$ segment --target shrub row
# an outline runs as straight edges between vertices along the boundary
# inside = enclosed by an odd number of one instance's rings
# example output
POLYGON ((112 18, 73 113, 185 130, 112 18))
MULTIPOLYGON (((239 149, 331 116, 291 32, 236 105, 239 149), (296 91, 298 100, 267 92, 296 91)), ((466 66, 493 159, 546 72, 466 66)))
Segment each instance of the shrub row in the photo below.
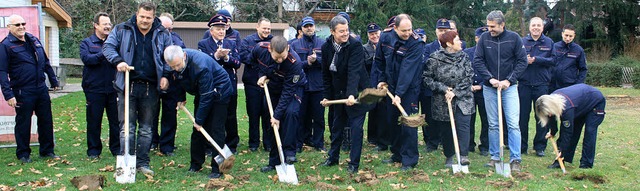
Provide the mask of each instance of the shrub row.
POLYGON ((640 61, 629 57, 624 56, 620 56, 608 62, 604 63, 587 63, 588 71, 586 81, 586 83, 595 86, 618 87, 622 86, 623 80, 623 67, 630 67, 634 71, 631 76, 632 84, 635 88, 640 89, 640 61))

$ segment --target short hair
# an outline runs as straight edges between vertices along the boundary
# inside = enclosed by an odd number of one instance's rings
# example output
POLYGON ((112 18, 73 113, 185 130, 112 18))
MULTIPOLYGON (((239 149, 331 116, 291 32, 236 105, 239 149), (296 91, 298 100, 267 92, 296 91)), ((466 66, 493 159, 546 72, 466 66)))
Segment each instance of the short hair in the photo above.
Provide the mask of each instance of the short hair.
POLYGON ((438 39, 440 43, 443 48, 447 48, 448 47, 447 42, 452 44, 457 35, 458 37, 458 33, 455 31, 450 30, 439 36, 438 39))
POLYGON ((164 17, 162 16, 169 18, 173 23, 174 19, 174 18, 172 14, 165 12, 161 14, 160 13, 160 17, 164 17))
POLYGON ((335 30, 337 26, 341 24, 348 25, 348 22, 346 18, 340 15, 337 15, 332 18, 329 24, 330 26, 330 30, 335 30))
POLYGON ((395 17, 395 27, 398 27, 403 20, 408 19, 410 21, 411 21, 411 17, 407 14, 400 14, 395 17))
POLYGON ((99 12, 95 14, 93 19, 93 23, 98 24, 99 24, 99 21, 100 17, 104 16, 105 17, 109 17, 109 14, 105 12, 99 12))
POLYGON ((566 24, 563 28, 562 32, 564 32, 566 30, 570 30, 575 31, 575 26, 571 24, 566 24))
POLYGON ((533 17, 529 20, 529 24, 533 22, 534 20, 538 20, 542 22, 544 21, 539 17, 533 17))
POLYGON ((560 121, 560 117, 562 113, 565 108, 565 97, 561 95, 557 94, 552 94, 548 95, 543 95, 538 98, 535 103, 535 113, 539 119, 539 122, 541 126, 545 127, 549 121, 549 115, 553 115, 557 121, 560 121))
POLYGON ((501 24, 505 22, 505 18, 503 13, 499 10, 493 10, 495 11, 491 11, 486 17, 486 20, 491 21, 493 21, 497 23, 497 24, 501 24))
POLYGON ((142 9, 147 11, 151 11, 155 12, 157 8, 157 5, 152 2, 146 1, 145 2, 141 2, 138 7, 138 10, 142 9))
POLYGON ((175 45, 170 45, 165 49, 163 54, 164 56, 165 61, 168 62, 178 58, 182 59, 184 55, 184 51, 183 51, 182 47, 175 45))
POLYGON ((263 22, 272 22, 270 20, 264 17, 262 17, 258 19, 257 24, 259 25, 263 22))
POLYGON ((277 36, 273 37, 270 43, 270 49, 276 52, 277 53, 281 53, 285 51, 288 45, 288 43, 286 39, 282 36, 277 36))

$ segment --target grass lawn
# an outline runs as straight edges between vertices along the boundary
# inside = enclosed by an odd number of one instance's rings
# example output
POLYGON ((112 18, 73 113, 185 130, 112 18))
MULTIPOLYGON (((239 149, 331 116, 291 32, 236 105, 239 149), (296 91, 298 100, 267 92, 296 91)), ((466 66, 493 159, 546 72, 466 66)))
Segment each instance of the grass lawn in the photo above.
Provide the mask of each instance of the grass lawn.
MULTIPOLYGON (((267 164, 268 154, 261 149, 257 152, 249 152, 247 144, 248 120, 245 113, 244 92, 240 92, 238 108, 239 131, 241 139, 238 156, 234 168, 225 178, 232 188, 243 190, 311 190, 322 189, 389 190, 396 189, 419 190, 496 190, 504 189, 525 190, 591 190, 595 189, 610 190, 640 190, 640 176, 636 174, 640 169, 640 162, 637 158, 640 154, 640 144, 638 140, 640 120, 637 115, 640 111, 640 91, 617 88, 603 88, 604 94, 629 94, 633 98, 617 98, 608 100, 606 119, 599 129, 596 160, 593 169, 585 170, 578 168, 581 147, 579 143, 574 163, 567 165, 568 174, 562 175, 560 170, 545 168, 554 160, 552 146, 547 147, 547 157, 537 157, 533 154, 523 155, 523 173, 513 178, 504 178, 494 173, 492 169, 482 166, 489 158, 476 153, 470 153, 471 164, 470 168, 471 174, 463 175, 452 175, 451 170, 444 167, 444 157, 441 152, 425 153, 423 144, 420 140, 420 160, 418 165, 413 171, 401 172, 398 166, 382 164, 381 160, 389 157, 390 153, 372 151, 373 147, 365 144, 359 175, 349 175, 346 170, 348 153, 342 152, 340 165, 328 168, 319 166, 326 158, 326 154, 306 148, 298 157, 299 162, 295 164, 300 184, 296 186, 280 183, 273 179, 276 172, 266 174, 259 172, 260 167, 267 164)), ((62 156, 62 161, 45 160, 38 157, 38 147, 32 147, 32 158, 35 162, 28 164, 22 164, 15 158, 15 148, 0 148, 0 164, 3 174, 0 178, 0 190, 28 190, 32 189, 53 190, 76 190, 70 181, 74 176, 93 175, 103 175, 107 177, 106 190, 203 190, 208 181, 209 167, 198 173, 188 173, 190 135, 192 131, 191 122, 183 113, 179 112, 176 156, 170 157, 159 156, 155 151, 151 151, 151 167, 157 174, 153 177, 148 177, 138 174, 136 183, 123 185, 116 183, 109 168, 115 166, 115 157, 111 156, 105 144, 101 160, 88 160, 86 154, 86 143, 85 98, 82 92, 77 92, 53 100, 54 125, 56 138, 56 153, 62 156)), ((103 128, 102 134, 103 144, 107 142, 107 129, 103 128)), ((327 148, 329 134, 327 129, 325 136, 327 148)), ((534 135, 535 128, 530 128, 530 138, 534 135)), ((103 127, 106 127, 106 117, 103 121, 103 127)), ((192 100, 188 104, 192 111, 192 100)))

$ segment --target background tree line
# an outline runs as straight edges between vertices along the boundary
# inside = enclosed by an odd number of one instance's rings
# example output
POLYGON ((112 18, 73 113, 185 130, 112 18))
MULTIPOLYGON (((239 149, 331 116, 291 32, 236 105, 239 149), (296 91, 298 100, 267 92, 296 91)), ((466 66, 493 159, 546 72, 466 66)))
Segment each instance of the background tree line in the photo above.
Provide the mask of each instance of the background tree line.
MULTIPOLYGON (((344 11, 348 7, 352 8, 352 16, 350 26, 354 32, 362 36, 363 41, 366 41, 366 24, 374 22, 384 28, 389 17, 402 13, 410 14, 414 18, 413 27, 425 29, 429 41, 435 41, 434 25, 437 19, 444 18, 455 20, 461 37, 470 47, 475 44, 473 35, 476 28, 484 25, 486 14, 493 10, 501 10, 507 16, 507 29, 518 32, 523 36, 528 33, 528 19, 537 16, 543 18, 548 24, 545 28, 545 33, 555 41, 561 40, 560 32, 563 24, 574 24, 577 28, 577 41, 588 51, 592 49, 608 49, 609 56, 616 56, 624 52, 626 46, 640 36, 640 0, 593 1, 589 0, 559 0, 552 10, 545 0, 512 0, 508 2, 501 0, 335 0, 330 2, 336 9, 344 11)), ((81 40, 92 33, 91 19, 96 12, 103 11, 110 14, 114 25, 129 19, 135 12, 139 0, 58 0, 73 18, 74 28, 61 30, 61 51, 62 57, 78 57, 78 47, 81 40)), ((295 26, 305 16, 312 14, 320 4, 327 1, 289 0, 229 0, 228 2, 236 7, 233 13, 234 22, 255 22, 260 16, 295 26), (299 14, 282 13, 280 4, 298 2, 300 9, 299 14)), ((220 0, 153 0, 158 6, 158 13, 165 12, 172 13, 177 21, 207 21, 219 8, 220 0)))

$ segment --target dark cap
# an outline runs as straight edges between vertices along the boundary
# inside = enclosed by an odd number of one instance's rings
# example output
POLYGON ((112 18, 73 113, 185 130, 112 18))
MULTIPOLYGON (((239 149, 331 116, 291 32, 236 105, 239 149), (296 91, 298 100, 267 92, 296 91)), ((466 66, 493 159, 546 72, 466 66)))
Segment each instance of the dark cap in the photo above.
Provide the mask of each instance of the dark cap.
POLYGON ((369 33, 379 31, 382 29, 375 23, 371 23, 367 25, 367 32, 369 33))
POLYGON ((488 28, 486 27, 480 27, 476 29, 475 32, 475 36, 481 36, 484 32, 488 31, 488 28))
POLYGON ((225 9, 222 9, 220 10, 216 13, 222 15, 226 17, 231 21, 232 18, 230 12, 225 9))
POLYGON ((436 28, 439 29, 449 29, 451 28, 450 23, 448 19, 447 19, 442 18, 438 20, 436 24, 436 28))
POLYGON ((346 19, 349 24, 350 22, 350 17, 348 13, 344 12, 339 12, 338 15, 342 16, 346 19))
POLYGON ((394 27, 395 25, 395 21, 396 17, 395 15, 391 17, 390 17, 387 23, 387 27, 394 27))
POLYGON ((306 17, 304 17, 301 22, 301 26, 303 27, 307 25, 315 25, 315 22, 313 18, 308 16, 306 17))
POLYGON ((222 25, 226 25, 228 21, 228 18, 223 15, 219 14, 213 16, 208 23, 207 26, 212 27, 210 26, 222 25))
POLYGON ((417 29, 415 29, 414 32, 419 35, 423 35, 422 36, 426 35, 425 31, 423 30, 425 29, 419 28, 417 29))

